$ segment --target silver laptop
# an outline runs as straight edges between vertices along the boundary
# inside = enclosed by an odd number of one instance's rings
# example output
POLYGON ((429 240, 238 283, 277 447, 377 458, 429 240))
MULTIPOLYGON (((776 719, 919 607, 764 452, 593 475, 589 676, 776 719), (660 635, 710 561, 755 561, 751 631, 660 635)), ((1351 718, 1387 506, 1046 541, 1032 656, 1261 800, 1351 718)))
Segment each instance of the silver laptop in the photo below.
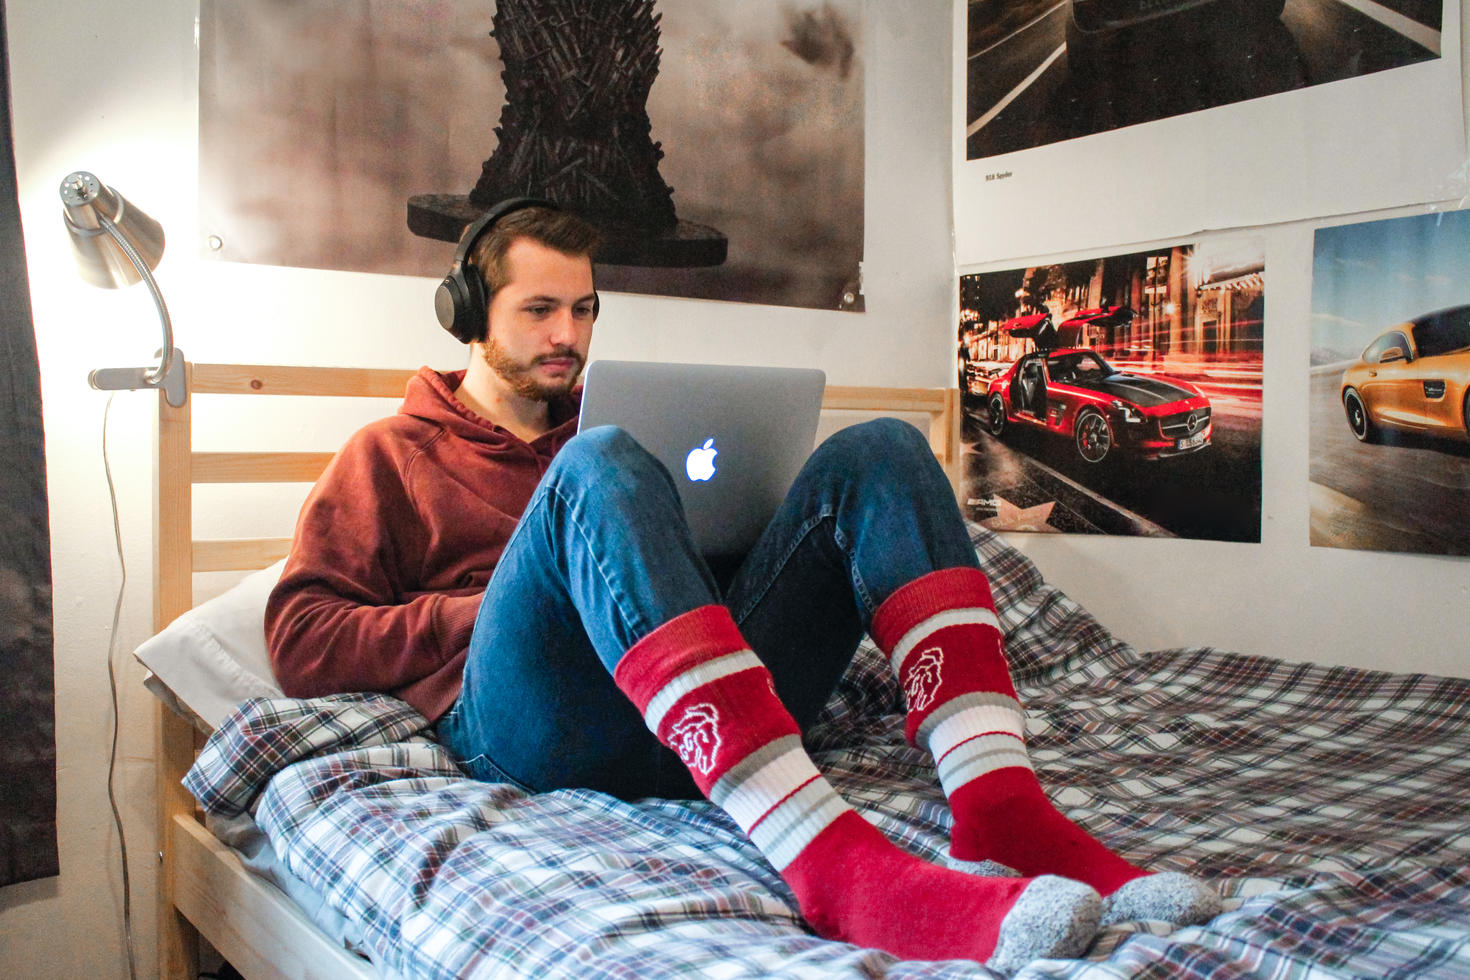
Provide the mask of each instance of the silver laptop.
POLYGON ((749 551, 775 512, 813 448, 826 377, 821 370, 598 360, 587 366, 578 431, 609 424, 622 427, 667 467, 677 486, 697 548, 707 557, 739 555, 749 551))

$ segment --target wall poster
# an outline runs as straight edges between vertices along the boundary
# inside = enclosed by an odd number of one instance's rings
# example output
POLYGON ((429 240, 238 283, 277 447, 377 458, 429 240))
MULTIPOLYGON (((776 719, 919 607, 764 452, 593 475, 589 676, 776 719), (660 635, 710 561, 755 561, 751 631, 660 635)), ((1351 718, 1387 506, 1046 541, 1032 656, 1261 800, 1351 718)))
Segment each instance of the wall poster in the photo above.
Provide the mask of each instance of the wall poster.
POLYGON ((628 248, 619 263, 598 265, 601 289, 830 309, 861 310, 859 273, 864 239, 864 60, 862 0, 750 0, 736 5, 709 0, 523 0, 508 2, 325 0, 202 0, 200 8, 200 222, 207 255, 235 261, 432 277, 443 276, 463 225, 504 197, 533 193, 585 211, 628 248))
POLYGON ((1322 228, 1315 233, 1312 293, 1312 344, 1310 362, 1310 541, 1314 546, 1470 556, 1470 274, 1470 211, 1451 211, 1322 228))
POLYGON ((954 107, 956 246, 961 265, 1197 234, 1205 230, 1249 226, 1462 197, 1466 187, 1460 68, 1460 3, 1437 0, 1180 0, 1121 4, 1106 0, 956 0, 954 107), (1036 202, 1045 200, 1047 218, 1039 221, 1036 202))
POLYGON ((960 276, 958 350, 964 441, 962 498, 967 516, 997 530, 1175 537, 1248 542, 1260 541, 1262 383, 1265 264, 1262 240, 1244 236, 1171 244, 1136 252, 967 274, 960 276))

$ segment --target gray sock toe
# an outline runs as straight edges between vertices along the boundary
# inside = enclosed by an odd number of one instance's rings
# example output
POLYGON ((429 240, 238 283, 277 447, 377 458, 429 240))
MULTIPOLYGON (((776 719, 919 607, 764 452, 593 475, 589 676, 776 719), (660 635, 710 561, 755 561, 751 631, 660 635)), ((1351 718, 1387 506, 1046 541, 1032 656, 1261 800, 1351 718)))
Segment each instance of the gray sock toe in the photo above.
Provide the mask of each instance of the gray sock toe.
POLYGON ((1083 953, 1092 941, 1098 929, 1102 904, 1097 892, 1087 884, 1047 874, 1033 880, 1002 921, 997 946, 985 966, 1008 975, 1038 958, 1071 958, 1083 953))
POLYGON ((952 854, 945 852, 945 865, 954 870, 986 877, 1021 877, 1020 872, 1010 867, 988 859, 977 861, 972 861, 955 858, 952 854))
POLYGON ((1127 883, 1104 899, 1101 924, 1105 926, 1125 921, 1148 920, 1162 921, 1181 926, 1202 923, 1212 918, 1222 910, 1221 900, 1217 892, 1204 882, 1178 872, 1162 872, 1135 879, 1127 883))

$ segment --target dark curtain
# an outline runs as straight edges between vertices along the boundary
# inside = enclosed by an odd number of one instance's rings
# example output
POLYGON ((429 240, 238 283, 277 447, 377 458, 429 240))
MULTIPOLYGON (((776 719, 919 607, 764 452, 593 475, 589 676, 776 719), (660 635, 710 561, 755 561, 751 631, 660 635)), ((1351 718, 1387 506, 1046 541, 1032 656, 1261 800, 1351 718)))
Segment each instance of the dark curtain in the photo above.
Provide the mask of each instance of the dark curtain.
POLYGON ((4 0, 0 0, 0 124, 4 153, 0 161, 0 352, 4 359, 0 369, 0 699, 0 885, 57 875, 55 744, 52 613, 48 513, 39 376, 18 201, 11 126, 7 44, 4 23, 4 0))

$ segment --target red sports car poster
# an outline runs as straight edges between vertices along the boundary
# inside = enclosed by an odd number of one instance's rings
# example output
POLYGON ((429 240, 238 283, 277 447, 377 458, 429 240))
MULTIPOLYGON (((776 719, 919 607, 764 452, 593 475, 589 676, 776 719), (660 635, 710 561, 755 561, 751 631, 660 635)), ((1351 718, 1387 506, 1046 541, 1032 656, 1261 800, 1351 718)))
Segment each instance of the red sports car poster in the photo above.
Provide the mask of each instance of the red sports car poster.
POLYGON ((1470 211, 1453 211, 1322 228, 1316 231, 1312 289, 1312 340, 1310 378, 1310 538, 1312 546, 1470 556, 1470 316, 1470 211))
POLYGON ((967 515, 996 530, 1085 533, 1259 542, 1260 526, 1264 252, 1259 238, 1236 238, 1164 246, 1132 253, 965 275, 960 278, 958 350, 964 421, 964 502, 967 515))

